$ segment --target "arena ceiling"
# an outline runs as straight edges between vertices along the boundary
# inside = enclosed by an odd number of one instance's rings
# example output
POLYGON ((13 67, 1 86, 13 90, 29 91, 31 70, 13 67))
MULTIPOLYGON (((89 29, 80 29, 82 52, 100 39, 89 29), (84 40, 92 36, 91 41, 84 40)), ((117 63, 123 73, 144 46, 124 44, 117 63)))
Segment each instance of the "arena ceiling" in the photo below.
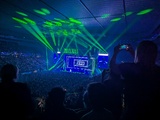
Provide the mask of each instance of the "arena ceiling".
POLYGON ((16 42, 20 44, 24 44, 28 46, 37 47, 37 44, 45 47, 52 51, 61 50, 64 48, 70 48, 88 50, 88 48, 95 48, 100 51, 107 52, 116 44, 120 44, 137 43, 142 40, 147 39, 155 40, 159 36, 160 30, 160 0, 1 0, 0 5, 0 41, 16 42))

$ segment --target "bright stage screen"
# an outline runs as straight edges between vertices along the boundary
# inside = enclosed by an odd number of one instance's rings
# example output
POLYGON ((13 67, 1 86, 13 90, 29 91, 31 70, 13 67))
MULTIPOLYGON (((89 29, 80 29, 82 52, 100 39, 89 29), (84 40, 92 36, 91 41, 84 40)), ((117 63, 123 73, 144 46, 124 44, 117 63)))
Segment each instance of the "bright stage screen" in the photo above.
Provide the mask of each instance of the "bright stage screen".
POLYGON ((103 69, 108 69, 108 54, 98 54, 98 61, 97 65, 98 63, 98 68, 103 69))
POLYGON ((72 72, 81 72, 84 73, 82 72, 87 72, 92 70, 92 63, 88 57, 86 56, 75 56, 67 55, 69 56, 65 56, 65 58, 66 70, 72 72))

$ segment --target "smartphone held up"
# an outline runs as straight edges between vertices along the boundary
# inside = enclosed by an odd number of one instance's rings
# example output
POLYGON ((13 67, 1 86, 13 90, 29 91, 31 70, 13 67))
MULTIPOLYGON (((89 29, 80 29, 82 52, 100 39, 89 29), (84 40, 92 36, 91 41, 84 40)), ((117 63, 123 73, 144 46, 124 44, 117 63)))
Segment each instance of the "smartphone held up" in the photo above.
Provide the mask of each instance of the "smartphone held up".
POLYGON ((129 46, 125 44, 123 45, 121 45, 119 49, 122 50, 128 50, 129 46))

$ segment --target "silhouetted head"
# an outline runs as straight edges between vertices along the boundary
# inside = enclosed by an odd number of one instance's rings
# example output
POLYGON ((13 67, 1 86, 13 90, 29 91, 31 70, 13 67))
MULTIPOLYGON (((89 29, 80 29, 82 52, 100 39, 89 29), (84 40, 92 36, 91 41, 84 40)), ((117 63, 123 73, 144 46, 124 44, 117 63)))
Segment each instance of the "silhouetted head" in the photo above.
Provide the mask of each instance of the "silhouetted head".
POLYGON ((55 106, 63 106, 64 100, 65 100, 65 96, 66 92, 65 89, 64 89, 60 87, 54 87, 54 89, 53 87, 49 93, 48 92, 47 105, 49 104, 55 106))
POLYGON ((92 83, 90 83, 87 88, 88 96, 89 101, 92 107, 96 109, 103 108, 105 103, 106 96, 106 92, 105 87, 102 83, 94 82, 92 83))
POLYGON ((10 82, 17 78, 18 70, 18 69, 15 65, 9 64, 4 65, 1 69, 1 73, 0 71, 2 82, 10 82))
POLYGON ((141 42, 140 42, 135 52, 135 62, 138 63, 142 63, 142 64, 147 66, 150 65, 154 65, 157 57, 158 52, 158 48, 157 45, 152 41, 146 40, 141 42))

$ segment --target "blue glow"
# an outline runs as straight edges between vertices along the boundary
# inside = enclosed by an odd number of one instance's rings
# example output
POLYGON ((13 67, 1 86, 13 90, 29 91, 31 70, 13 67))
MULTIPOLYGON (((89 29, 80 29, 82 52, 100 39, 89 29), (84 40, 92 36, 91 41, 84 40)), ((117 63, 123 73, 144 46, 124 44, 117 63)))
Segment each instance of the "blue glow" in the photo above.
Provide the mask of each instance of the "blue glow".
POLYGON ((91 73, 92 69, 92 65, 89 64, 93 62, 90 62, 93 60, 91 59, 90 59, 86 56, 78 56, 70 55, 66 55, 65 57, 66 71, 70 72, 74 72, 87 74, 91 73))
POLYGON ((98 68, 103 69, 108 69, 108 54, 97 54, 99 55, 98 58, 98 62, 97 65, 98 63, 98 68))
POLYGON ((108 56, 108 54, 102 54, 100 53, 97 55, 102 56, 108 56))

